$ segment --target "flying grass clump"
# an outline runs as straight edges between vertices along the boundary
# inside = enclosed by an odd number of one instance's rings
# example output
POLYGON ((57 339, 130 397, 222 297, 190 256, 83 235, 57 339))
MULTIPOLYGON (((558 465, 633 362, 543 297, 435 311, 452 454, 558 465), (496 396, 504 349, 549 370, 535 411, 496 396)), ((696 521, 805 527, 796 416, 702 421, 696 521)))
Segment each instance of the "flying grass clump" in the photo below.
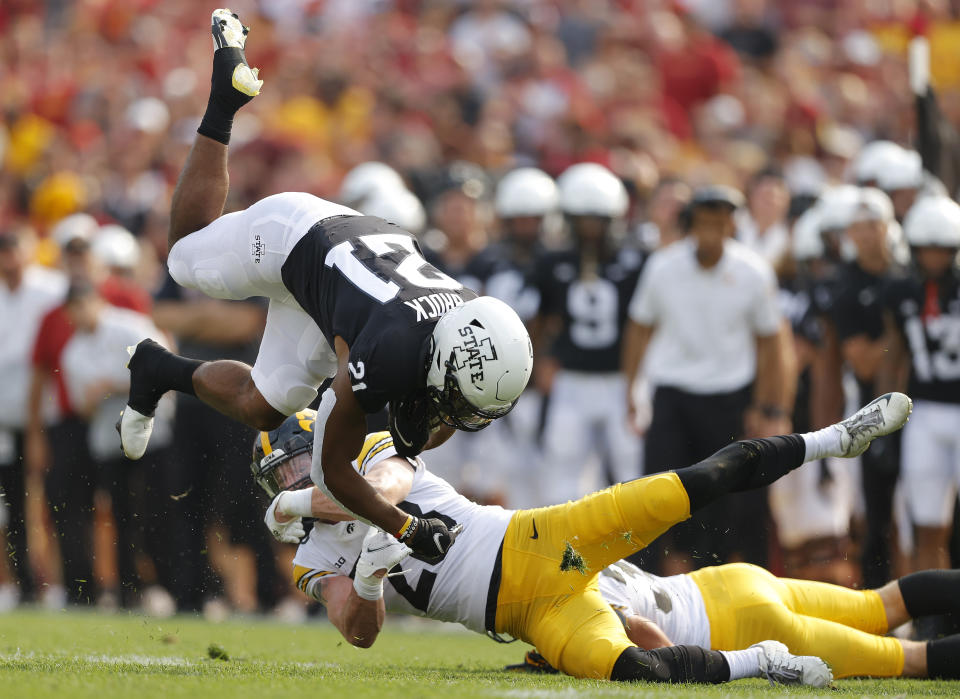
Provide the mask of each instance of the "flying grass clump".
POLYGON ((575 550, 570 542, 565 542, 565 547, 560 564, 560 570, 563 572, 575 570, 585 576, 587 569, 586 562, 581 554, 575 550))

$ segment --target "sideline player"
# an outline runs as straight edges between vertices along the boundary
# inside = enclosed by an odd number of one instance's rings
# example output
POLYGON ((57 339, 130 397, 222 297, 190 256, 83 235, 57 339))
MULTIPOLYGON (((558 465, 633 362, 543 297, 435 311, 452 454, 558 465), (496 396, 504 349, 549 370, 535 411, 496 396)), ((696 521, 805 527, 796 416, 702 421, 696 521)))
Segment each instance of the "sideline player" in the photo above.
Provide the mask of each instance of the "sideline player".
MULTIPOLYGON (((563 505, 511 512, 497 507, 481 507, 456 494, 446 483, 419 467, 407 477, 415 495, 393 482, 391 496, 410 512, 427 511, 463 523, 462 545, 451 549, 442 560, 430 563, 408 557, 401 575, 388 578, 390 609, 460 623, 473 630, 494 635, 507 634, 536 645, 550 664, 573 676, 622 680, 720 681, 741 676, 735 661, 714 651, 685 646, 642 651, 628 638, 619 619, 599 594, 598 575, 603 568, 640 549, 690 513, 726 494, 765 485, 805 462, 831 455, 851 457, 864 451, 874 438, 900 428, 910 412, 910 401, 904 394, 887 394, 846 420, 817 432, 735 442, 693 467, 623 483, 563 505)), ((314 488, 279 494, 266 513, 267 524, 279 539, 297 541, 304 530, 299 517, 320 515, 321 520, 298 550, 294 580, 305 593, 326 602, 334 622, 351 642, 370 646, 380 628, 376 616, 384 581, 371 578, 370 570, 391 569, 406 556, 398 543, 394 561, 371 569, 373 554, 390 546, 383 542, 359 545, 365 533, 342 523, 329 528, 323 521, 345 518, 322 514, 324 504, 314 488)), ((375 435, 366 443, 367 454, 390 447, 375 435)), ((260 471, 283 458, 267 455, 253 464, 260 471)), ((273 450, 281 435, 262 436, 258 443, 273 450)), ((357 467, 362 472, 371 467, 364 452, 357 467)))
POLYGON ((945 196, 927 196, 919 199, 906 215, 903 228, 915 262, 909 275, 889 281, 884 291, 886 334, 883 348, 887 350, 881 376, 884 386, 908 385, 917 399, 915 419, 904 432, 901 454, 902 484, 910 521, 915 528, 916 544, 913 569, 948 568, 951 528, 957 491, 960 486, 960 316, 960 274, 956 262, 960 241, 960 205, 945 196))
POLYGON ((213 12, 214 61, 210 101, 173 197, 169 238, 168 271, 179 284, 225 300, 265 295, 270 301, 264 336, 254 367, 231 361, 200 362, 172 354, 150 341, 140 342, 130 360, 131 392, 119 426, 124 454, 135 460, 143 454, 152 429, 152 414, 159 398, 170 389, 193 395, 231 418, 262 430, 276 427, 285 417, 311 404, 323 379, 334 378, 320 403, 312 479, 345 509, 395 535, 422 554, 441 555, 456 537, 440 519, 411 517, 380 497, 349 465, 365 439, 365 415, 390 406, 391 430, 406 455, 440 444, 456 428, 475 432, 510 411, 527 382, 532 365, 532 347, 522 322, 507 305, 488 297, 481 298, 426 263, 414 235, 386 222, 304 193, 282 193, 265 198, 243 211, 221 215, 228 191, 227 150, 234 113, 258 94, 262 83, 248 66, 243 52, 247 30, 228 9, 213 12), (325 440, 326 430, 337 436, 325 440))
POLYGON ((581 496, 603 482, 627 480, 638 474, 642 446, 634 429, 629 425, 623 399, 629 385, 620 370, 621 343, 630 300, 639 276, 644 254, 638 249, 620 244, 629 197, 621 181, 608 169, 596 163, 578 163, 567 168, 558 179, 559 204, 571 236, 571 245, 565 249, 547 252, 538 258, 532 272, 531 286, 540 294, 540 307, 530 329, 538 348, 537 386, 548 399, 543 435, 543 465, 549 464, 549 472, 540 473, 540 504, 560 502, 581 496), (593 455, 613 472, 608 480, 584 471, 593 455))

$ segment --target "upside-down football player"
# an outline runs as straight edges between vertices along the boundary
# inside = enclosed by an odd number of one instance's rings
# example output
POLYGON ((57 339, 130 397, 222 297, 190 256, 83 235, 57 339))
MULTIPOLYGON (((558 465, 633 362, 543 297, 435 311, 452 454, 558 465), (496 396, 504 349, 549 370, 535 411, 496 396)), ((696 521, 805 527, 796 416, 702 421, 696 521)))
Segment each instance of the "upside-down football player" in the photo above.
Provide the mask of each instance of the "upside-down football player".
POLYGON ((736 442, 691 468, 624 483, 564 505, 514 512, 473 504, 423 468, 422 462, 394 458, 387 434, 370 435, 356 466, 386 498, 413 512, 431 510, 464 523, 461 543, 438 561, 421 561, 389 538, 357 526, 314 489, 296 490, 305 482, 310 439, 295 433, 310 426, 309 413, 299 425, 288 421, 278 432, 260 435, 253 468, 269 493, 278 493, 265 517, 276 538, 296 543, 304 534, 301 516, 318 518, 295 558, 294 580, 303 592, 325 603, 331 620, 352 644, 368 647, 375 641, 386 610, 458 622, 477 632, 511 635, 536 645, 550 664, 578 677, 714 682, 762 674, 779 681, 823 683, 829 678, 815 658, 791 657, 781 645, 762 641, 771 638, 788 643, 792 652, 824 656, 839 676, 862 675, 959 676, 960 639, 950 638, 923 644, 878 636, 913 615, 956 610, 957 572, 922 572, 876 591, 857 592, 825 584, 779 580, 755 566, 724 566, 674 578, 645 580, 617 559, 640 549, 678 520, 723 494, 766 484, 810 459, 861 454, 874 438, 900 429, 912 406, 904 394, 887 394, 838 424, 813 433, 736 442), (385 587, 381 575, 391 570, 385 587))
POLYGON ((176 283, 220 299, 270 298, 266 326, 254 367, 235 361, 204 362, 172 354, 151 340, 144 340, 131 352, 129 400, 118 424, 123 452, 130 459, 142 458, 152 431, 154 411, 161 396, 170 389, 193 395, 225 415, 257 429, 272 429, 313 401, 324 379, 333 379, 319 405, 312 480, 348 512, 395 535, 420 554, 442 554, 456 539, 456 525, 428 517, 414 518, 380 497, 350 466, 366 435, 366 415, 389 407, 391 432, 405 456, 438 445, 456 429, 477 431, 510 411, 528 381, 532 365, 532 346, 519 316, 502 301, 477 295, 427 263, 413 234, 385 221, 303 192, 285 192, 266 197, 244 210, 222 215, 229 188, 227 157, 233 117, 263 86, 244 56, 247 30, 229 9, 217 9, 212 16, 214 55, 210 100, 172 199, 167 266, 176 283))

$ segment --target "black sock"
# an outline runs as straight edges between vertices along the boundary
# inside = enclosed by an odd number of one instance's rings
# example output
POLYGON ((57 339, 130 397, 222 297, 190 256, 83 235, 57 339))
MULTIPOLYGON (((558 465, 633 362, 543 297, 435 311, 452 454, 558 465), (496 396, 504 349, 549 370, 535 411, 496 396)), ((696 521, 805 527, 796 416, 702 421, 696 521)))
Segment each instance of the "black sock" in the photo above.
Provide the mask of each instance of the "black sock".
POLYGON ((804 463, 806 448, 802 437, 797 434, 758 439, 738 441, 725 447, 699 463, 676 471, 689 497, 691 512, 701 508, 729 493, 751 490, 768 485, 804 463))
MULTIPOLYGON (((912 618, 952 613, 960 613, 960 570, 926 570, 904 576, 897 581, 907 610, 912 618)), ((960 656, 956 659, 960 664, 960 656)))
POLYGON ((647 651, 634 646, 624 650, 617 660, 609 678, 614 681, 642 681, 684 683, 690 682, 703 683, 718 683, 728 681, 730 676, 729 664, 721 653, 696 646, 679 645, 665 647, 647 651))
POLYGON ((158 376, 167 379, 168 390, 175 390, 192 396, 196 395, 192 380, 194 371, 206 362, 180 356, 172 353, 167 353, 158 364, 158 376))
POLYGON ((927 642, 927 676, 933 679, 960 679, 960 634, 927 642))
POLYGON ((197 132, 226 145, 229 144, 233 118, 238 110, 253 98, 232 87, 233 72, 237 65, 245 62, 244 50, 234 47, 225 47, 215 51, 211 84, 211 90, 206 111, 197 132))
POLYGON ((191 395, 195 395, 192 379, 195 371, 204 362, 173 354, 154 341, 148 339, 140 343, 130 362, 131 382, 128 405, 139 413, 152 417, 158 401, 167 390, 174 390, 191 395))

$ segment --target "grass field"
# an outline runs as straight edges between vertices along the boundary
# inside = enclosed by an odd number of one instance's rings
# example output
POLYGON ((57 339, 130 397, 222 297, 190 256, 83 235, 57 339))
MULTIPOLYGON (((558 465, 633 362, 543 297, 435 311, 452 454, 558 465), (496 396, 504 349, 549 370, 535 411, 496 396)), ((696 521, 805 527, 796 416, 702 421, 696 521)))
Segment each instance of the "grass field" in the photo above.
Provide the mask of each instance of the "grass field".
MULTIPOLYGON (((123 697, 127 699, 198 697, 209 699, 244 697, 327 697, 349 699, 386 696, 420 698, 501 697, 508 699, 536 699, 602 696, 658 697, 798 695, 819 693, 805 688, 772 688, 758 679, 711 687, 622 686, 555 676, 537 677, 501 673, 503 664, 520 661, 524 647, 519 643, 506 646, 442 625, 389 625, 373 649, 360 650, 347 645, 325 621, 292 627, 264 620, 235 620, 216 625, 187 616, 162 621, 133 615, 102 615, 76 612, 48 613, 29 611, 0 616, 0 698, 13 699, 40 697, 123 697), (211 659, 211 650, 224 653, 227 658, 211 659)), ((959 695, 960 683, 895 680, 872 681, 847 680, 836 683, 840 694, 860 696, 959 695)))

